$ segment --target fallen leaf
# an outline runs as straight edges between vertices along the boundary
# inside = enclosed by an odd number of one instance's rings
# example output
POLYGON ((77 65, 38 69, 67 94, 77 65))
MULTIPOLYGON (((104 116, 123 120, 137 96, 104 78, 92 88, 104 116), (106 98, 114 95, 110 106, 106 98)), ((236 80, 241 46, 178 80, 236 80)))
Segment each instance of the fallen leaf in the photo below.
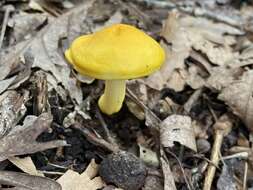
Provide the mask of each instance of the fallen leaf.
POLYGON ((207 57, 207 58, 212 64, 219 65, 227 65, 237 57, 237 53, 234 53, 231 46, 236 43, 235 35, 243 35, 245 32, 224 23, 217 23, 205 18, 198 18, 186 15, 180 15, 176 12, 171 12, 166 22, 161 35, 164 39, 160 42, 166 53, 166 60, 161 69, 145 79, 146 85, 157 90, 160 90, 167 87, 174 89, 176 91, 182 91, 186 84, 190 85, 193 89, 197 89, 203 86, 205 83, 203 76, 198 75, 195 68, 191 66, 187 69, 185 62, 186 58, 188 58, 193 50, 197 51, 207 57))
POLYGON ((194 129, 192 125, 191 118, 187 116, 177 115, 171 115, 161 122, 160 127, 160 135, 161 143, 163 147, 172 147, 174 146, 174 142, 177 142, 187 147, 196 152, 197 150, 196 146, 196 142, 194 133, 194 129))
POLYGON ((217 183, 217 190, 236 190, 238 189, 234 178, 233 176, 234 174, 231 169, 232 168, 230 168, 225 164, 224 163, 222 170, 222 171, 217 183))
MULTIPOLYGON (((185 67, 184 61, 189 55, 191 48, 189 43, 188 42, 187 36, 184 28, 181 27, 179 22, 178 19, 178 14, 177 12, 174 12, 170 13, 168 18, 162 31, 161 36, 166 39, 167 42, 173 44, 170 48, 165 42, 161 43, 161 44, 164 49, 166 53, 166 60, 164 64, 162 66, 160 70, 151 75, 146 79, 145 78, 145 82, 148 86, 157 90, 160 90, 165 87, 170 87, 170 80, 173 75, 173 71, 177 69, 184 69, 185 67)), ((183 85, 181 83, 179 90, 181 90, 183 85)), ((175 84, 172 81, 171 84, 175 84)))
POLYGON ((22 173, 6 171, 0 171, 0 184, 14 186, 14 189, 23 190, 61 190, 61 188, 59 184, 53 180, 44 177, 34 176, 22 173))
POLYGON ((207 80, 205 84, 205 86, 206 86, 214 90, 219 91, 223 89, 223 88, 228 86, 239 76, 237 76, 240 72, 240 68, 231 68, 227 66, 220 66, 218 67, 213 67, 210 71, 210 76, 207 80))
POLYGON ((1 145, 0 150, 0 161, 2 161, 10 157, 18 155, 30 154, 52 148, 55 148, 61 146, 66 146, 67 144, 66 142, 61 140, 57 140, 46 142, 37 142, 36 139, 41 133, 50 127, 50 123, 52 122, 52 116, 47 113, 43 113, 38 117, 32 125, 22 130, 17 130, 14 132, 8 135, 3 137, 0 141, 1 145))
POLYGON ((104 184, 101 178, 99 177, 95 177, 98 173, 98 166, 96 165, 94 160, 93 159, 85 171, 81 174, 78 173, 72 170, 68 170, 65 174, 58 179, 57 182, 62 186, 62 190, 96 190, 101 188, 104 187, 104 184))
MULTIPOLYGON (((70 76, 71 69, 67 63, 64 58, 63 53, 59 46, 59 41, 63 38, 68 37, 69 42, 70 42, 82 33, 85 32, 85 24, 82 22, 85 20, 88 8, 92 5, 93 1, 87 1, 77 8, 53 20, 53 19, 50 20, 48 25, 41 30, 38 34, 24 44, 20 44, 21 48, 18 46, 15 54, 13 56, 13 52, 6 53, 1 56, 5 57, 4 62, 15 65, 20 57, 25 54, 28 54, 35 59, 34 60, 32 67, 36 67, 48 72, 52 73, 56 80, 57 86, 61 84, 65 89, 68 93, 72 100, 76 102, 77 104, 81 104, 83 99, 82 94, 81 88, 75 83, 78 81, 70 76)), ((5 73, 9 73, 12 68, 6 66, 2 69, 6 69, 5 73)), ((3 74, 2 77, 0 72, 0 79, 5 77, 9 74, 3 74)), ((57 87, 55 90, 57 91, 57 87)))
POLYGON ((20 65, 20 55, 23 51, 29 44, 29 40, 27 40, 14 45, 16 46, 11 46, 6 49, 1 50, 0 53, 0 58, 1 62, 0 67, 0 80, 2 80, 6 78, 11 72, 13 70, 17 69, 20 65))
POLYGON ((252 95, 253 91, 253 70, 248 70, 250 71, 245 72, 240 79, 241 80, 234 80, 232 83, 222 90, 218 98, 224 101, 233 111, 235 115, 239 116, 251 132, 252 130, 253 132, 253 125, 252 127, 253 119, 253 99, 252 95))
POLYGON ((13 83, 16 78, 16 76, 14 76, 12 77, 4 80, 0 80, 0 94, 6 90, 6 88, 7 90, 9 86, 13 83))
POLYGON ((22 41, 23 39, 27 39, 31 37, 33 33, 37 32, 36 30, 44 23, 46 22, 48 15, 39 13, 32 14, 20 11, 19 13, 13 15, 13 17, 9 20, 8 25, 8 26, 12 28, 13 32, 12 39, 13 43, 15 41, 16 43, 22 41))
POLYGON ((36 176, 40 176, 44 177, 43 173, 38 172, 31 158, 31 157, 28 156, 28 157, 21 158, 17 157, 12 157, 8 159, 10 162, 19 168, 26 173, 32 175, 36 176))
POLYGON ((205 81, 200 75, 198 70, 200 69, 195 65, 191 65, 188 70, 188 74, 186 79, 186 83, 194 89, 198 89, 204 86, 205 82, 205 81))

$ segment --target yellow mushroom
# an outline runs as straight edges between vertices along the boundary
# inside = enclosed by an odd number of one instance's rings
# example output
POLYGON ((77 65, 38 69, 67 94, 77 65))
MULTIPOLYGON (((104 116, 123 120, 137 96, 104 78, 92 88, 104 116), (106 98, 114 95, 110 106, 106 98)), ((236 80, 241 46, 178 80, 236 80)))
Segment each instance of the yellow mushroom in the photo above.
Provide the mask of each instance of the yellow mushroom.
POLYGON ((140 30, 132 26, 124 24, 116 24, 89 35, 84 35, 79 37, 73 41, 69 49, 65 52, 65 56, 70 64, 81 74, 95 78, 105 80, 105 89, 104 93, 100 98, 98 102, 100 108, 103 113, 110 115, 117 112, 121 109, 125 96, 126 80, 146 76, 160 68, 165 59, 165 55, 164 51, 156 41, 140 30))

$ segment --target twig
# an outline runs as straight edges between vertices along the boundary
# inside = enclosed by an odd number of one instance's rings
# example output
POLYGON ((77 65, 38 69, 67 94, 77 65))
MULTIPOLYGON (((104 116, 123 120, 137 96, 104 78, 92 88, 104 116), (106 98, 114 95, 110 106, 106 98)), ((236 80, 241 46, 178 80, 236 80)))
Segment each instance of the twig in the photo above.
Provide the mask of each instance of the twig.
POLYGON ((184 105, 185 106, 183 106, 186 113, 190 113, 191 110, 195 102, 197 102, 197 101, 201 95, 203 91, 203 89, 201 88, 197 90, 190 96, 190 97, 184 105))
POLYGON ((210 190, 211 188, 214 177, 216 171, 216 167, 214 165, 219 165, 218 164, 220 159, 219 158, 220 149, 221 147, 224 136, 226 136, 230 131, 232 127, 232 123, 229 119, 227 115, 224 115, 219 118, 219 119, 214 125, 215 133, 214 142, 211 155, 211 162, 215 164, 213 165, 209 165, 207 172, 205 177, 204 186, 203 190, 210 190))
POLYGON ((119 146, 118 145, 114 143, 110 143, 102 138, 99 137, 86 128, 82 127, 81 124, 77 123, 72 126, 76 129, 77 129, 82 132, 85 137, 86 137, 89 142, 91 142, 91 143, 104 148, 111 152, 116 152, 120 150, 119 146))
POLYGON ((249 162, 245 161, 244 173, 243 184, 243 190, 247 190, 247 181, 248 167, 248 163, 249 162))
POLYGON ((111 143, 114 143, 114 140, 110 134, 110 132, 104 119, 97 106, 96 108, 96 113, 99 120, 102 126, 104 131, 105 139, 111 143))
POLYGON ((40 170, 36 170, 39 172, 44 173, 42 174, 53 175, 64 175, 64 172, 60 172, 48 171, 40 170))
POLYGON ((5 12, 2 26, 0 38, 0 49, 1 49, 3 41, 5 34, 5 33, 7 26, 8 21, 10 13, 13 11, 14 11, 14 7, 12 5, 8 5, 3 8, 5 8, 5 12))
POLYGON ((186 184, 187 184, 187 188, 190 190, 193 190, 194 189, 192 184, 191 184, 186 176, 185 171, 184 173, 184 169, 181 162, 177 156, 167 148, 165 149, 166 151, 167 152, 175 158, 179 165, 181 170, 186 184))
POLYGON ((236 153, 232 155, 224 156, 223 159, 224 160, 236 158, 244 159, 248 159, 249 153, 247 152, 238 152, 240 153, 236 153))

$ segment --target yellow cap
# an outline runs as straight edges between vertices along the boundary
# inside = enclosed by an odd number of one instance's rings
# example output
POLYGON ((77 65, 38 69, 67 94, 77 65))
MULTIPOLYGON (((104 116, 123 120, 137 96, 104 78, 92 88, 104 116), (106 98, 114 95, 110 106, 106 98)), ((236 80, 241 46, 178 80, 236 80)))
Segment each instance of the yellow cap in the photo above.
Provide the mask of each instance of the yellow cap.
POLYGON ((93 34, 81 36, 74 40, 70 48, 64 53, 67 59, 79 73, 98 79, 108 80, 129 79, 141 77, 148 75, 158 69, 165 60, 165 55, 164 51, 159 44, 153 39, 140 30, 132 26, 124 24, 116 24, 109 27, 107 27, 93 34))

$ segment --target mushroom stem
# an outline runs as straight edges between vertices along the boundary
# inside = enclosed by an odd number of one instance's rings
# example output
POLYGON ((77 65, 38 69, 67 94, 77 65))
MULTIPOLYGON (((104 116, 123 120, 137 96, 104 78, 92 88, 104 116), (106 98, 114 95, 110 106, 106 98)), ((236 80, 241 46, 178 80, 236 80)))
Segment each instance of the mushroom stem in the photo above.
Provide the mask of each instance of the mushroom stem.
POLYGON ((102 112, 108 115, 112 115, 112 114, 117 112, 121 109, 125 96, 126 84, 126 80, 106 80, 105 83, 105 89, 104 93, 100 98, 98 102, 100 108, 102 112))

